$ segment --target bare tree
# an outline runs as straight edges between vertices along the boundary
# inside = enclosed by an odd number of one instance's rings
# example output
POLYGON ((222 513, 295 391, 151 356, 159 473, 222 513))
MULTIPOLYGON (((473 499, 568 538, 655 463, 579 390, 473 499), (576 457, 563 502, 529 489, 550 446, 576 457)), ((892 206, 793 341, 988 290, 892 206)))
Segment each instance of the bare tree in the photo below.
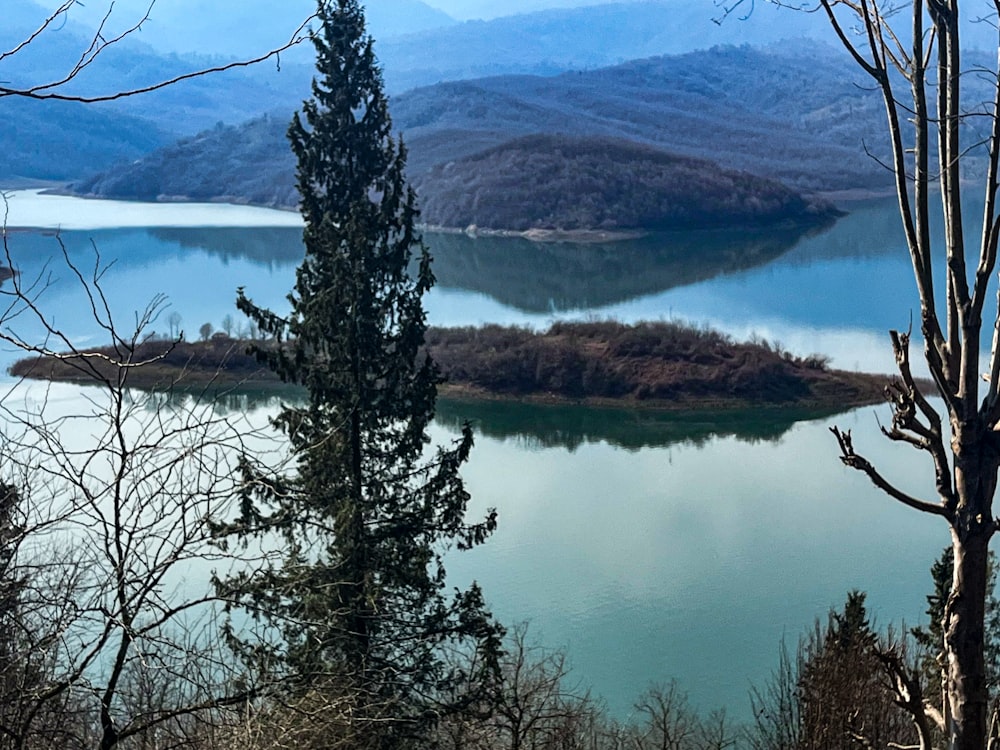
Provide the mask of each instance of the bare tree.
POLYGON ((171 311, 167 317, 167 320, 169 328, 169 335, 171 339, 183 338, 183 333, 181 329, 182 317, 177 311, 171 311))
MULTIPOLYGON (((476 689, 475 699, 463 712, 448 716, 436 729, 441 747, 456 750, 549 750, 607 746, 598 739, 610 734, 602 712, 586 691, 571 683, 565 654, 561 651, 545 649, 528 641, 528 627, 523 623, 514 627, 507 635, 494 683, 485 695, 476 689)), ((480 653, 457 654, 455 658, 462 671, 471 675, 481 671, 480 653)))
MULTIPOLYGON (((891 341, 901 379, 886 390, 893 409, 892 423, 882 430, 889 439, 925 452, 934 472, 936 498, 917 497, 886 476, 856 449, 850 433, 833 428, 844 464, 864 473, 891 498, 917 511, 942 518, 950 530, 954 555, 954 576, 944 610, 945 703, 941 711, 951 749, 981 750, 986 746, 989 698, 984 660, 984 603, 987 597, 988 546, 999 524, 992 510, 1000 458, 1000 310, 992 315, 993 344, 982 375, 981 340, 990 281, 996 268, 1000 222, 997 203, 1000 168, 1000 88, 997 68, 963 67, 960 5, 975 17, 986 7, 991 17, 982 20, 997 27, 998 0, 973 6, 954 0, 819 0, 810 3, 775 0, 775 4, 815 10, 826 17, 835 35, 882 96, 886 108, 891 159, 899 208, 920 299, 920 332, 933 387, 928 394, 911 370, 910 332, 891 331, 891 341), (971 74, 988 77, 993 92, 991 100, 963 109, 962 78, 971 74), (978 238, 967 232, 962 210, 963 197, 972 189, 979 194, 984 226, 978 238), (974 154, 986 164, 977 187, 963 181, 963 162, 974 154), (939 251, 930 227, 934 202, 944 219, 943 249, 939 251), (930 394, 942 399, 943 413, 928 400, 930 394)), ((724 15, 753 8, 750 0, 717 3, 724 15)), ((925 710, 917 708, 916 725, 928 720, 925 710)))
POLYGON ((64 271, 81 286, 96 328, 107 336, 108 345, 99 351, 82 351, 44 316, 42 305, 53 271, 30 281, 15 274, 9 288, 0 288, 0 340, 36 358, 37 375, 44 375, 46 363, 57 359, 90 386, 70 410, 50 400, 51 386, 18 384, 0 400, 0 462, 6 487, 19 488, 23 503, 4 505, 0 584, 7 637, 0 649, 4 680, 15 679, 16 706, 0 712, 0 748, 112 746, 140 741, 149 747, 176 746, 191 739, 203 722, 219 723, 228 709, 245 705, 262 688, 226 647, 220 609, 230 604, 211 587, 212 570, 249 569, 263 553, 246 551, 238 557, 219 545, 211 519, 227 515, 239 490, 238 462, 267 448, 271 441, 235 412, 218 413, 209 398, 134 391, 129 385, 140 370, 156 364, 160 356, 142 359, 136 354, 164 301, 160 296, 138 314, 135 330, 121 332, 114 320, 100 280, 104 269, 97 255, 90 275, 73 266, 63 248, 64 271), (45 334, 41 339, 23 337, 15 328, 30 321, 45 334))
MULTIPOLYGON (((258 455, 257 432, 236 413, 220 413, 208 399, 170 393, 146 394, 130 388, 135 373, 158 362, 138 357, 139 345, 153 338, 149 326, 165 306, 163 297, 155 297, 130 330, 118 328, 100 280, 104 270, 97 255, 90 274, 71 264, 62 247, 62 271, 81 285, 94 326, 108 338, 101 353, 83 352, 45 316, 43 303, 54 269, 30 280, 16 274, 0 292, 0 340, 44 361, 56 358, 75 369, 79 380, 93 386, 73 402, 83 410, 66 412, 51 397, 52 387, 16 385, 0 396, 0 748, 175 747, 205 738, 205 728, 242 716, 262 688, 245 666, 235 666, 218 612, 230 604, 209 585, 213 570, 253 567, 261 553, 244 550, 239 557, 225 550, 209 521, 225 513, 238 488, 237 456, 258 455), (25 323, 42 333, 39 337, 23 335, 25 323)), ((147 22, 149 9, 121 32, 107 33, 114 4, 110 2, 104 20, 62 73, 45 80, 0 81, 0 97, 87 102, 111 101, 156 90, 184 80, 276 58, 283 51, 309 38, 307 18, 281 47, 249 59, 203 68, 134 88, 82 95, 71 84, 83 82, 96 60, 147 22)), ((16 45, 0 52, 0 67, 56 32, 77 0, 65 0, 16 45)), ((18 267, 9 250, 5 220, 0 229, 8 266, 18 267)), ((178 336, 179 314, 170 315, 171 336, 178 336)))

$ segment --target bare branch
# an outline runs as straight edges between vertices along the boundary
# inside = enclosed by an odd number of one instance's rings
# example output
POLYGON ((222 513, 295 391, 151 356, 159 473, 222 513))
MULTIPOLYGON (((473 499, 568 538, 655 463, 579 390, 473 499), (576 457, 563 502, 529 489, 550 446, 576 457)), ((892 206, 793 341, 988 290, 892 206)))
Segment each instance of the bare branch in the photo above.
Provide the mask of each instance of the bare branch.
MULTIPOLYGON (((925 707, 919 676, 908 669, 894 648, 877 648, 875 654, 886 670, 895 699, 896 704, 910 715, 918 732, 919 742, 918 750, 929 750, 933 749, 931 726, 925 707)), ((903 746, 892 743, 891 747, 903 748, 903 746)))
POLYGON ((829 429, 837 439, 841 452, 841 461, 847 466, 858 470, 866 474, 876 486, 890 496, 903 504, 920 511, 950 518, 953 513, 943 504, 936 504, 915 498, 903 492, 887 481, 866 458, 857 454, 854 450, 850 431, 842 432, 835 426, 829 429))
MULTIPOLYGON (((0 98, 12 97, 85 103, 109 102, 156 91, 187 80, 252 66, 272 59, 280 62, 281 54, 310 39, 312 35, 309 25, 316 15, 309 16, 298 26, 284 44, 252 58, 233 61, 184 73, 152 84, 102 94, 88 95, 67 93, 63 89, 71 82, 79 78, 95 61, 108 48, 116 45, 140 28, 148 19, 152 3, 143 16, 136 22, 113 38, 105 39, 101 33, 108 18, 107 14, 90 43, 73 66, 60 78, 42 83, 20 87, 0 83, 0 98)), ((42 25, 38 30, 12 50, 0 55, 0 62, 5 57, 13 55, 28 45, 36 42, 55 20, 66 13, 77 0, 66 0, 42 25)))

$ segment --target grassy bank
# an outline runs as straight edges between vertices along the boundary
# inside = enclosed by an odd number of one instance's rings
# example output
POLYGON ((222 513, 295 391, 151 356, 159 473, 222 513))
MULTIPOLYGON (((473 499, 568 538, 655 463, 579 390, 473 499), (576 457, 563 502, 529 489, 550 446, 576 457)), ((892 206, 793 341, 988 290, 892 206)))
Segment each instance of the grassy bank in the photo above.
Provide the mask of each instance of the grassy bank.
MULTIPOLYGON (((880 401, 887 377, 831 370, 822 356, 796 357, 765 341, 741 343, 717 332, 664 322, 627 325, 614 322, 557 323, 543 333, 515 327, 430 328, 425 345, 446 379, 442 393, 472 397, 640 405, 680 409, 761 406, 849 406, 880 401)), ((138 388, 199 387, 215 383, 223 387, 245 382, 260 386, 281 384, 247 352, 247 342, 220 335, 203 342, 150 341, 140 344, 129 360, 146 364, 128 369, 126 382, 138 388)), ((114 350, 105 348, 78 352, 78 356, 21 359, 10 369, 13 376, 79 382, 93 381, 95 376, 119 378, 114 350)))

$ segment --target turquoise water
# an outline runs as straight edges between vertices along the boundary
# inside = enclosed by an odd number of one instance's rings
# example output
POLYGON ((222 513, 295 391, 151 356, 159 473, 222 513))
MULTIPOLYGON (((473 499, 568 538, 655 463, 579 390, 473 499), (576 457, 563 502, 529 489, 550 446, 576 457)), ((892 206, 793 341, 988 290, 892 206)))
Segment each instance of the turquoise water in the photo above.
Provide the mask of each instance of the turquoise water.
MULTIPOLYGON (((748 687, 767 678, 783 638, 789 643, 854 588, 865 589, 879 623, 918 620, 929 585, 928 567, 948 540, 943 525, 893 504, 838 462, 829 424, 854 429, 856 442, 890 475, 919 494, 932 480, 918 453, 889 447, 878 435, 872 407, 837 416, 769 411, 740 415, 664 415, 616 410, 443 402, 434 435, 446 441, 466 418, 477 427, 477 446, 465 473, 477 508, 498 507, 501 527, 486 547, 450 557, 449 569, 456 586, 477 578, 498 615, 508 622, 530 621, 532 636, 550 647, 566 647, 576 677, 621 716, 650 682, 677 679, 698 707, 727 706, 733 717, 748 718, 748 687)), ((682 319, 777 341, 798 354, 831 353, 837 366, 888 372, 892 365, 885 329, 906 326, 917 301, 891 202, 866 205, 822 232, 761 234, 685 233, 601 246, 428 235, 439 283, 426 301, 432 325, 496 322, 543 326, 558 318, 682 319)), ((191 339, 206 321, 218 329, 227 314, 240 324, 233 302, 238 286, 257 302, 281 310, 302 252, 297 228, 139 228, 62 231, 59 239, 83 272, 112 263, 100 276, 112 313, 126 326, 156 293, 168 298, 152 328, 165 333, 173 311, 191 339)), ((23 281, 40 280, 40 305, 77 345, 104 343, 51 232, 12 232, 7 244, 23 281)), ((41 334, 27 319, 17 321, 23 335, 41 334)))

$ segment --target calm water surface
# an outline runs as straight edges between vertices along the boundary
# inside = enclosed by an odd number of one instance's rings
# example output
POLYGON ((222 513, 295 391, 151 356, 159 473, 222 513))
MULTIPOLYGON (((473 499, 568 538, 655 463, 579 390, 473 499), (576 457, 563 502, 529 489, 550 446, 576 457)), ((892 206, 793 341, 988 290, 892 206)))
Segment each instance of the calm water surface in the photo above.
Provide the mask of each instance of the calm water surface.
MULTIPOLYGON (((437 440, 446 441, 466 418, 477 427, 477 447, 465 473, 478 510, 497 506, 502 524, 490 543, 472 552, 453 555, 449 567, 456 586, 477 578, 498 615, 508 622, 527 620, 540 643, 567 649, 577 677, 622 715, 648 683, 676 678, 700 707, 726 706, 734 717, 748 718, 747 688, 768 677, 782 639, 793 645, 799 634, 854 588, 866 589, 878 622, 918 621, 925 606, 930 564, 948 540, 943 525, 893 504, 837 461, 829 424, 854 429, 856 443, 914 492, 927 492, 932 480, 918 453, 894 449, 879 438, 871 407, 836 416, 768 411, 749 415, 658 415, 632 411, 444 402, 434 429, 437 440)), ((512 323, 541 326, 560 318, 683 319, 734 333, 775 339, 796 353, 827 352, 837 366, 889 372, 892 365, 885 329, 906 326, 916 301, 893 206, 887 201, 859 208, 831 228, 803 236, 797 233, 689 233, 597 246, 428 235, 439 283, 426 301, 432 324, 512 323)), ((93 227, 61 231, 60 238, 73 261, 90 268, 98 248, 101 262, 115 261, 102 278, 116 315, 126 324, 154 293, 165 293, 172 306, 154 326, 165 332, 167 312, 178 311, 190 338, 205 321, 219 327, 241 285, 256 302, 281 309, 302 253, 298 230, 284 215, 252 227, 175 226, 205 221, 167 216, 159 227, 100 228, 115 218, 86 222, 102 204, 71 200, 58 205, 67 225, 93 227)), ((42 304, 79 344, 101 343, 65 267, 51 258, 60 251, 52 232, 12 231, 8 247, 25 278, 51 273, 42 304)), ((40 198, 17 193, 24 204, 40 198)))

